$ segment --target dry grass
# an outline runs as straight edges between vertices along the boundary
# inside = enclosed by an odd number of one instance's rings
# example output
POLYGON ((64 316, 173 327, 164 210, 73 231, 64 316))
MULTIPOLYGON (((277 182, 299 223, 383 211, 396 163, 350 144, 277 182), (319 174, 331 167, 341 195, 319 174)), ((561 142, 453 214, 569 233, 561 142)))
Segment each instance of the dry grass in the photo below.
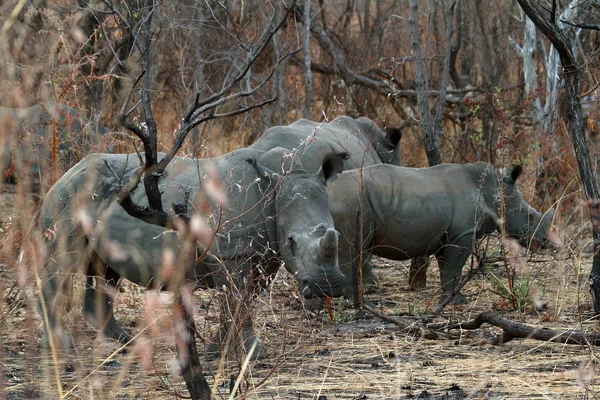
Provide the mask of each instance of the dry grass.
MULTIPOLYGON (((272 357, 252 364, 242 383, 242 394, 252 399, 307 399, 316 398, 362 399, 457 398, 595 398, 599 388, 595 374, 596 348, 518 340, 499 346, 487 345, 485 340, 499 333, 491 327, 469 332, 452 331, 435 340, 408 336, 395 326, 372 317, 354 321, 354 310, 341 307, 335 310, 336 323, 330 323, 328 315, 308 313, 296 297, 291 278, 282 271, 271 287, 257 300, 254 313, 258 335, 270 350, 272 357)), ((140 334, 140 341, 125 353, 113 342, 100 339, 81 317, 80 289, 73 309, 68 316, 67 328, 76 337, 77 349, 58 353, 58 371, 63 393, 72 399, 171 399, 187 393, 178 370, 167 294, 148 293, 133 285, 123 284, 116 302, 119 320, 129 331, 140 334)), ((572 329, 597 330, 597 324, 585 320, 591 309, 586 287, 591 261, 584 235, 574 230, 563 251, 554 255, 544 254, 529 262, 531 277, 540 283, 542 300, 548 305, 545 311, 520 313, 509 310, 506 300, 493 293, 491 283, 478 275, 463 291, 473 300, 465 306, 449 308, 433 321, 440 322, 452 318, 467 318, 481 311, 495 309, 503 315, 529 324, 549 327, 560 331, 572 329)), ((3 304, 0 315, 1 365, 4 372, 0 385, 6 399, 58 398, 51 352, 36 347, 42 326, 35 310, 36 289, 30 276, 24 286, 15 286, 16 271, 5 250, 0 270, 3 293, 3 304)), ((414 292, 407 290, 408 264, 377 259, 376 269, 382 280, 382 289, 367 299, 389 315, 408 313, 419 315, 436 302, 439 278, 435 267, 430 268, 428 288, 414 292)), ((202 336, 199 351, 218 328, 218 320, 213 291, 196 292, 197 324, 202 336)), ((230 360, 221 371, 219 361, 203 361, 210 383, 216 385, 220 397, 229 399, 229 386, 240 370, 241 360, 230 360)), ((16 224, 22 210, 15 206, 15 194, 5 187, 2 196, 5 209, 2 218, 2 244, 13 246, 16 224)), ((495 266, 494 271, 502 279, 503 266, 495 266)))

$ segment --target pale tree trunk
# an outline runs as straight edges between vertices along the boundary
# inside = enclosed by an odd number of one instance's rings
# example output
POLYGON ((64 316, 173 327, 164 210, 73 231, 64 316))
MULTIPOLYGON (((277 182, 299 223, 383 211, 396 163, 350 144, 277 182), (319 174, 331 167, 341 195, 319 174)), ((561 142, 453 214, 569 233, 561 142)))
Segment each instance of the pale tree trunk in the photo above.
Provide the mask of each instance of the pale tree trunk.
MULTIPOLYGON (((568 130, 571 136, 581 179, 587 199, 594 201, 600 197, 591 165, 588 145, 585 134, 585 126, 580 97, 579 99, 581 70, 583 66, 577 64, 572 45, 562 29, 553 21, 546 17, 547 11, 540 9, 532 0, 517 0, 525 12, 534 22, 538 29, 544 33, 552 43, 559 55, 565 82, 568 122, 568 130)), ((595 315, 600 315, 600 230, 593 228, 594 250, 593 264, 590 276, 590 289, 593 301, 595 315)), ((592 226, 598 226, 597 216, 592 215, 592 226)), ((557 4, 553 0, 553 10, 557 4)))
MULTIPOLYGON (((414 57, 415 71, 415 82, 417 94, 417 101, 420 124, 424 138, 427 157, 430 167, 442 163, 439 140, 442 130, 441 125, 445 103, 446 91, 449 81, 452 52, 453 21, 455 0, 444 0, 445 32, 446 39, 440 93, 435 106, 433 115, 429 104, 427 92, 429 88, 425 65, 422 57, 418 21, 418 11, 417 0, 410 0, 410 13, 411 39, 414 57)), ((429 257, 418 257, 411 261, 409 276, 409 285, 413 288, 425 287, 427 270, 429 263, 429 257)))
POLYGON ((311 62, 310 43, 311 11, 312 0, 305 0, 303 17, 304 25, 304 51, 305 77, 305 91, 304 116, 305 118, 310 119, 312 88, 312 77, 311 62))
MULTIPOLYGON (((534 52, 536 47, 537 37, 537 33, 535 25, 529 17, 525 16, 524 35, 524 42, 522 50, 524 79, 525 81, 525 93, 528 95, 538 87, 536 67, 535 66, 534 52)), ((538 111, 540 103, 539 98, 536 98, 538 111)))
MULTIPOLYGON (((553 132, 556 128, 558 101, 558 91, 561 73, 560 68, 560 57, 554 45, 550 45, 550 49, 546 61, 546 98, 541 119, 543 132, 553 132)), ((564 32, 565 28, 568 28, 566 24, 562 23, 560 19, 571 19, 575 9, 575 4, 580 0, 573 0, 560 15, 556 23, 556 27, 564 32)), ((567 36, 571 50, 574 56, 576 55, 574 48, 578 34, 576 31, 576 34, 570 37, 567 36)))
MULTIPOLYGON (((525 97, 529 96, 538 88, 538 84, 535 59, 534 54, 536 48, 537 38, 537 28, 531 19, 524 14, 523 18, 524 22, 524 37, 522 46, 519 46, 514 39, 510 37, 511 43, 514 45, 522 59, 523 64, 524 88, 524 93, 525 97)), ((543 108, 539 97, 536 96, 533 104, 533 112, 532 119, 535 124, 541 121, 543 113, 543 108)))
POLYGON ((558 104, 558 85, 560 80, 558 75, 559 71, 559 56, 554 46, 551 46, 546 63, 546 101, 545 101, 541 118, 542 128, 543 132, 552 132, 555 130, 556 122, 556 112, 558 104))

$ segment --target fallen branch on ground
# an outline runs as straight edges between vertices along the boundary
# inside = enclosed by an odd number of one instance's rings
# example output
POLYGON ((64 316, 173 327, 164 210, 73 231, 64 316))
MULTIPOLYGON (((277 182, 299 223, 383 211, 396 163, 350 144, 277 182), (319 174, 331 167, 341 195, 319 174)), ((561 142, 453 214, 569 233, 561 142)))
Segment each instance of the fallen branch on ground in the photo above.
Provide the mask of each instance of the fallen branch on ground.
POLYGON ((385 315, 376 310, 375 308, 365 304, 363 304, 363 309, 364 309, 376 317, 382 320, 393 324, 397 326, 407 334, 411 334, 430 339, 434 340, 439 338, 438 334, 426 328, 417 322, 415 321, 407 321, 400 318, 385 315))
POLYGON ((482 312, 474 319, 464 322, 460 322, 452 324, 443 323, 429 324, 426 328, 433 329, 457 329, 474 330, 479 328, 485 323, 501 328, 503 332, 501 336, 492 341, 492 344, 498 344, 505 343, 515 338, 533 339, 543 341, 571 344, 588 345, 586 344, 600 345, 600 335, 589 334, 579 331, 570 331, 558 332, 554 330, 546 328, 538 328, 504 318, 492 312, 482 312))

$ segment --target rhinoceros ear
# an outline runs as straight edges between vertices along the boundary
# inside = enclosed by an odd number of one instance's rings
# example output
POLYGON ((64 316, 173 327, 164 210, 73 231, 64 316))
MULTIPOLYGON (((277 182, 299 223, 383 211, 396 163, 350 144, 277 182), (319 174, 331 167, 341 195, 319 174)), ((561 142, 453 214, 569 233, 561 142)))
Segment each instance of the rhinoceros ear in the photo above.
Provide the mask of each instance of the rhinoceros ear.
POLYGON ((396 148, 400 141, 402 137, 402 132, 399 128, 393 127, 386 127, 386 141, 389 146, 393 148, 396 148))
POLYGON ((255 158, 249 158, 245 160, 245 161, 252 165, 255 169, 260 177, 264 179, 268 179, 271 181, 277 181, 280 179, 280 175, 266 167, 261 165, 257 162, 255 158))
POLYGON ((513 182, 517 182, 516 181, 522 173, 523 170, 521 165, 517 165, 513 167, 513 168, 510 175, 513 182))
POLYGON ((344 170, 343 161, 349 159, 349 154, 346 152, 335 152, 337 153, 332 153, 324 157, 321 167, 317 173, 321 180, 325 183, 333 181, 338 178, 336 176, 344 170))

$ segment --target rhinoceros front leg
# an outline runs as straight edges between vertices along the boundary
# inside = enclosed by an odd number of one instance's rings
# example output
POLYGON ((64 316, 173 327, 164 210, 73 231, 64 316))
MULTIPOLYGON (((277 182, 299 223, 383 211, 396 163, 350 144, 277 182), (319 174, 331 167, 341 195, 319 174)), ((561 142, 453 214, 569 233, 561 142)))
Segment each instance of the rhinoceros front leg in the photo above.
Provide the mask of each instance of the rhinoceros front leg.
POLYGON ((472 239, 470 236, 462 239, 457 244, 449 244, 439 253, 436 256, 440 270, 441 283, 443 292, 439 300, 440 303, 444 301, 449 297, 454 296, 452 303, 457 304, 463 304, 467 303, 467 299, 462 294, 454 292, 460 281, 463 266, 471 253, 472 239))
POLYGON ((72 294, 72 273, 62 272, 53 273, 42 286, 42 297, 38 305, 41 317, 44 323, 44 332, 38 344, 43 348, 49 348, 53 345, 58 348, 68 349, 74 347, 74 342, 72 337, 65 329, 63 323, 63 317, 72 294))
POLYGON ((364 252, 363 255, 364 259, 363 264, 363 269, 362 273, 363 277, 363 281, 365 293, 373 293, 378 289, 380 285, 380 281, 378 277, 375 273, 371 262, 372 256, 370 252, 364 252))
POLYGON ((94 255, 88 266, 84 293, 83 314, 86 320, 93 326, 107 337, 122 343, 128 343, 131 339, 130 335, 124 332, 115 319, 113 313, 113 304, 111 299, 108 294, 109 290, 114 289, 121 276, 108 266, 96 255, 94 255))
POLYGON ((339 261, 340 268, 345 277, 344 286, 344 297, 354 302, 354 293, 358 283, 355 281, 358 275, 358 269, 362 260, 362 275, 363 293, 372 293, 376 291, 380 284, 379 279, 373 270, 371 262, 372 257, 371 253, 367 251, 363 251, 362 258, 357 255, 350 257, 340 254, 339 261))
POLYGON ((338 258, 340 269, 345 276, 344 287, 344 297, 354 302, 355 291, 358 287, 358 282, 354 281, 359 275, 359 267, 362 262, 362 269, 361 274, 364 293, 372 293, 379 287, 380 281, 374 271, 371 263, 372 255, 370 250, 375 228, 371 222, 370 213, 364 216, 363 236, 362 241, 354 225, 349 227, 343 226, 339 227, 340 231, 338 258))

